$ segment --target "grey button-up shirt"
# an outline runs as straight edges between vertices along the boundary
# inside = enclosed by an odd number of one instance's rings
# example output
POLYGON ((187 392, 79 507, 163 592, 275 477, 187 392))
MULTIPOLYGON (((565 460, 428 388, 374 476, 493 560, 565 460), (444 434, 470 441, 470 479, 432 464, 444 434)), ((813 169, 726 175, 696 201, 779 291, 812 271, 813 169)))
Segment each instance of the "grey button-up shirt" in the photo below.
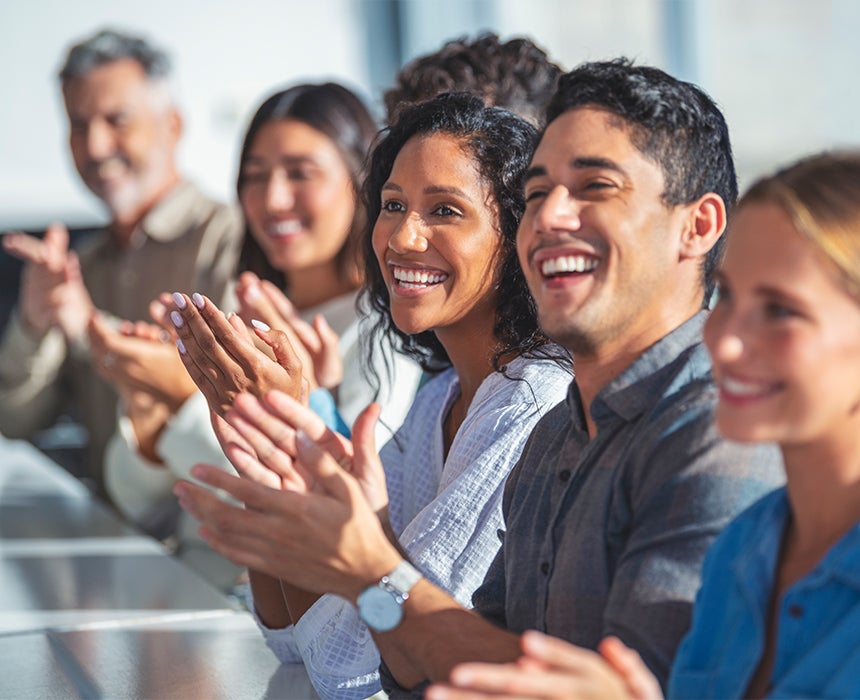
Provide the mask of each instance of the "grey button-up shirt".
POLYGON ((615 634, 639 652, 664 686, 676 648, 689 625, 692 603, 699 585, 702 560, 713 539, 731 518, 784 480, 779 452, 774 446, 743 446, 720 438, 713 423, 718 395, 710 374, 710 361, 700 337, 705 316, 702 312, 656 343, 598 394, 590 408, 598 433, 590 440, 577 383, 572 382, 567 398, 538 423, 505 490, 503 547, 473 599, 477 611, 516 634, 534 628, 591 649, 606 635, 615 634))

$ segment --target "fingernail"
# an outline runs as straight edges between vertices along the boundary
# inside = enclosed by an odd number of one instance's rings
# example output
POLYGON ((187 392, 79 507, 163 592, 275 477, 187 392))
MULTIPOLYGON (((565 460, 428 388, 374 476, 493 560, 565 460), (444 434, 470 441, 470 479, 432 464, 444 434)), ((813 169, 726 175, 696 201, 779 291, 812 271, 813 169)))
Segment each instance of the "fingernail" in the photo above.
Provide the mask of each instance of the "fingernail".
POLYGON ((181 309, 186 309, 186 302, 185 298, 182 294, 178 292, 174 292, 172 295, 173 300, 176 306, 181 309))
POLYGON ((201 310, 204 306, 204 302, 205 304, 203 297, 199 293, 195 292, 192 296, 192 300, 195 305, 201 310))
POLYGON ((261 321, 256 319, 251 319, 251 325, 255 328, 263 332, 267 332, 271 330, 270 326, 265 323, 261 321))
POLYGON ((180 353, 182 354, 186 354, 186 349, 181 339, 177 339, 176 341, 177 347, 180 353))
POLYGON ((181 316, 176 310, 170 312, 170 317, 175 327, 179 328, 183 326, 184 324, 183 320, 181 316))
POLYGON ((300 429, 295 432, 295 438, 298 445, 303 448, 308 448, 313 444, 313 440, 308 436, 304 430, 300 429))
POLYGON ((246 288, 246 292, 247 296, 253 300, 258 298, 261 293, 258 284, 251 284, 246 288))

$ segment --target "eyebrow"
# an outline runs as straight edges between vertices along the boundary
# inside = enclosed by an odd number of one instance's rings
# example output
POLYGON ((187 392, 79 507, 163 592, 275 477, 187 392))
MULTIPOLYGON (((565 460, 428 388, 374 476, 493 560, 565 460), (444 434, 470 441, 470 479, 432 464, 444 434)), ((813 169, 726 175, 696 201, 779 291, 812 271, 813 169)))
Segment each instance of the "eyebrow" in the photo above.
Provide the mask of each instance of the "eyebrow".
MULTIPOLYGON (((627 178, 627 172, 616 162, 606 158, 598 157, 581 157, 570 160, 569 167, 575 170, 581 170, 595 168, 611 170, 627 178)), ((547 175, 547 171, 544 166, 539 165, 528 168, 523 177, 523 183, 527 182, 531 179, 547 175)))
MULTIPOLYGON (((277 162, 291 165, 307 163, 317 163, 311 156, 287 156, 278 159, 277 162)), ((253 164, 264 164, 268 163, 268 159, 264 155, 249 153, 242 162, 242 165, 253 164)))
MULTIPOLYGON (((431 185, 423 189, 423 194, 449 194, 460 197, 470 202, 472 201, 472 198, 465 192, 459 188, 450 186, 435 186, 431 185)), ((381 189, 384 190, 392 190, 402 192, 402 188, 398 185, 392 182, 386 182, 381 189)))

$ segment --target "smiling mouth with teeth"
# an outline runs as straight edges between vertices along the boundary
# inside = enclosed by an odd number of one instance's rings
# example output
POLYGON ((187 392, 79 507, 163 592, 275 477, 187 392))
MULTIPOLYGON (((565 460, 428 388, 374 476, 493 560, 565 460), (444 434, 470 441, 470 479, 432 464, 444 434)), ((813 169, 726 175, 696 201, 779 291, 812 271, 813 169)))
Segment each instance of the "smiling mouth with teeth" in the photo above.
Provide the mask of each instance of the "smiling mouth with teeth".
POLYGON ((275 237, 284 237, 296 235, 302 231, 302 225, 300 221, 296 220, 289 220, 272 223, 267 226, 266 230, 269 235, 275 237))
POLYGON ((391 270, 396 283, 400 286, 409 289, 414 289, 425 288, 440 284, 448 278, 447 274, 443 272, 430 270, 422 270, 395 266, 391 266, 391 270))
POLYGON ((546 259, 540 263, 540 269, 542 274, 546 277, 551 277, 565 274, 591 272, 599 265, 599 260, 592 257, 581 255, 568 255, 546 259))

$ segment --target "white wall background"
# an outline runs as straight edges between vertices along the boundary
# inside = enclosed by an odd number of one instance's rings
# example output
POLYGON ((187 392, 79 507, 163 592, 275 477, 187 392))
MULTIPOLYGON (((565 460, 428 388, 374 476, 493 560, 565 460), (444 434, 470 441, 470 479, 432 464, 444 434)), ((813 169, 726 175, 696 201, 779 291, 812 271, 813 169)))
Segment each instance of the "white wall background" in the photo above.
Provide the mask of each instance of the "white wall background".
POLYGON ((731 127, 739 171, 743 182, 800 154, 837 145, 860 145, 860 85, 855 76, 860 63, 860 2, 856 0, 450 0, 402 0, 400 33, 396 38, 372 19, 393 0, 149 0, 133 3, 126 0, 2 0, 0 6, 0 227, 39 227, 53 219, 93 224, 101 215, 97 204, 77 180, 65 144, 65 120, 55 75, 68 44, 106 24, 145 34, 167 49, 173 58, 187 128, 179 158, 183 169, 215 196, 231 199, 241 131, 261 98, 278 87, 297 80, 334 78, 356 88, 378 108, 378 86, 389 80, 393 66, 370 75, 369 42, 393 42, 406 58, 434 49, 445 39, 488 28, 504 35, 530 35, 568 69, 583 60, 625 55, 656 65, 702 85, 723 107, 731 127))

